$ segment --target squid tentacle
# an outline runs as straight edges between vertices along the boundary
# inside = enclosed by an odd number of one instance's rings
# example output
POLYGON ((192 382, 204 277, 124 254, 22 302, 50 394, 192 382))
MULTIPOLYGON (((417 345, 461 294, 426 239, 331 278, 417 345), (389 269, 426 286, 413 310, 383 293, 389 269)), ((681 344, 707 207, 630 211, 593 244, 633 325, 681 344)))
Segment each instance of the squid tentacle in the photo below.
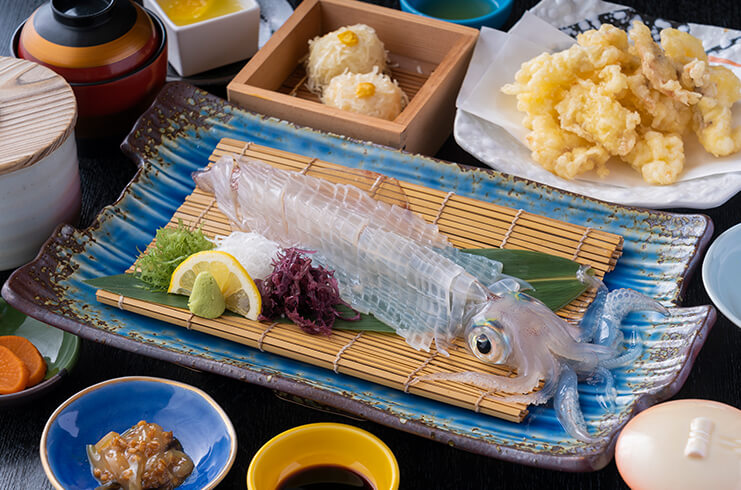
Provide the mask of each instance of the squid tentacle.
POLYGON ((572 368, 564 364, 554 398, 554 406, 557 417, 559 421, 568 434, 577 439, 589 443, 593 443, 598 441, 589 432, 582 412, 579 403, 579 399, 577 381, 577 376, 572 368))
POLYGON ((580 330, 578 338, 576 340, 580 342, 591 342, 595 338, 601 318, 604 312, 606 299, 608 295, 608 289, 600 280, 597 289, 596 296, 584 315, 580 323, 580 330))
POLYGON ((414 379, 411 384, 415 384, 420 381, 451 381, 467 383, 487 391, 496 391, 505 393, 520 394, 531 392, 537 388, 540 382, 541 373, 536 370, 531 370, 530 372, 511 377, 500 375, 471 371, 457 372, 453 373, 443 372, 427 374, 414 379))
POLYGON ((643 347, 642 342, 639 341, 639 334, 635 329, 632 333, 627 345, 625 352, 611 359, 600 362, 600 366, 607 369, 611 369, 624 366, 631 364, 639 358, 643 352, 643 347))
MULTIPOLYGON (((601 406, 607 410, 614 411, 616 405, 617 391, 614 385, 614 376, 610 370, 602 366, 598 366, 594 371, 588 371, 586 380, 588 384, 596 384, 601 381, 604 385, 602 394, 598 395, 597 399, 601 406)), ((576 369, 578 373, 578 365, 576 369)))
POLYGON ((608 345, 613 346, 621 340, 618 335, 620 331, 620 325, 623 319, 630 313, 636 311, 656 311, 664 315, 668 315, 668 310, 654 299, 642 293, 631 289, 624 288, 611 291, 607 295, 594 342, 601 345, 608 345))

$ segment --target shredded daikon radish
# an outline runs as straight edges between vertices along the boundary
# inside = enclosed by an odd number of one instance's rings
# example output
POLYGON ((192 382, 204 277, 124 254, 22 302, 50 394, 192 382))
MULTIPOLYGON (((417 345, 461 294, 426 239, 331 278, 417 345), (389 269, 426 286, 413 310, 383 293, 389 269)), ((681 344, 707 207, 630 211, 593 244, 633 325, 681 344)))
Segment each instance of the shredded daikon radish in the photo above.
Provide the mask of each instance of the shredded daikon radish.
POLYGON ((236 231, 227 236, 223 236, 215 237, 214 242, 216 246, 215 250, 227 252, 233 256, 245 269, 252 279, 263 279, 273 271, 273 267, 272 262, 277 259, 279 249, 279 245, 275 242, 266 238, 261 234, 254 232, 244 232, 236 231))
POLYGON ((374 67, 371 73, 361 74, 344 73, 333 78, 325 89, 321 99, 323 103, 329 106, 352 112, 364 114, 388 120, 396 118, 406 105, 408 101, 407 97, 397 83, 386 75, 378 73, 378 69, 374 67))
POLYGON ((332 78, 347 71, 353 73, 366 73, 371 72, 375 66, 382 72, 387 71, 387 57, 383 43, 378 37, 374 29, 364 24, 357 24, 350 26, 342 27, 321 37, 317 37, 309 41, 309 55, 306 63, 307 81, 307 86, 312 92, 319 93, 327 86, 332 78))

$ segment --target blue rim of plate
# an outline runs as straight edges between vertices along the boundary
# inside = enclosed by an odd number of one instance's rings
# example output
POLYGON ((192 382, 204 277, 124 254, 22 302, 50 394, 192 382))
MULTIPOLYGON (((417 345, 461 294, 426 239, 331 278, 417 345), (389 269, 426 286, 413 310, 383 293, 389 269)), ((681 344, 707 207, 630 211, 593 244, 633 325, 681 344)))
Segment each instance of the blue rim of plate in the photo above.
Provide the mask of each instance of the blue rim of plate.
MULTIPOLYGON (((249 382, 311 400, 395 428, 487 456, 533 466, 570 471, 594 471, 610 463, 619 429, 636 413, 675 394, 682 386, 717 316, 711 305, 675 309, 712 234, 713 223, 706 215, 669 213, 610 204, 490 170, 463 166, 315 130, 244 110, 183 82, 167 84, 149 110, 141 117, 121 148, 140 168, 117 202, 103 210, 92 227, 82 231, 63 225, 49 240, 34 261, 16 271, 2 289, 10 304, 62 329, 108 345, 249 382), (83 280, 126 271, 136 257, 135 243, 141 250, 152 240, 156 228, 165 225, 194 186, 189 173, 203 166, 219 140, 224 137, 245 140, 354 167, 385 173, 396 178, 540 214, 624 235, 626 245, 621 260, 605 280, 610 287, 634 287, 672 306, 672 317, 662 322, 637 314, 628 328, 645 328, 650 337, 645 339, 651 349, 640 362, 616 378, 629 397, 619 414, 603 414, 590 402, 591 424, 609 423, 597 445, 583 445, 566 436, 549 407, 533 407, 525 424, 515 424, 329 371, 97 303, 94 290, 83 280)), ((593 389, 581 384, 583 408, 585 392, 593 400, 593 389)))
MULTIPOLYGON (((728 229, 718 236, 710 246, 705 256, 702 267, 702 277, 704 286, 713 304, 733 323, 737 326, 741 328, 741 316, 734 311, 730 309, 725 300, 720 296, 710 278, 710 274, 714 273, 710 269, 719 258, 717 257, 719 248, 734 235, 741 235, 741 224, 740 223, 728 229)), ((741 249, 741 236, 739 236, 737 243, 739 243, 739 249, 741 249)))
POLYGON ((203 398, 213 408, 223 421, 231 440, 229 452, 229 460, 213 482, 202 490, 209 490, 215 488, 226 476, 230 470, 236 458, 237 450, 237 435, 229 417, 215 400, 199 388, 180 382, 163 378, 142 376, 127 376, 107 380, 85 388, 68 398, 51 414, 44 427, 40 441, 39 453, 43 469, 49 481, 56 490, 65 490, 51 470, 46 449, 48 432, 53 422, 64 409, 77 400, 86 395, 108 385, 136 381, 143 381, 167 384, 191 391, 203 398))

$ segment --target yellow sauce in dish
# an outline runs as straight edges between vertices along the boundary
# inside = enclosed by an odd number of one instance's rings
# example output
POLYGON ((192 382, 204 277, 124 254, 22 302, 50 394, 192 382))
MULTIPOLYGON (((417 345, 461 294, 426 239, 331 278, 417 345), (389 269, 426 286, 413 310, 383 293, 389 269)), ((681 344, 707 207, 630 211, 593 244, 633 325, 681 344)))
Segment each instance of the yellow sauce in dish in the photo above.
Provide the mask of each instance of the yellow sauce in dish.
POLYGON ((182 26, 218 17, 239 11, 243 8, 240 0, 156 0, 167 16, 174 24, 182 26))

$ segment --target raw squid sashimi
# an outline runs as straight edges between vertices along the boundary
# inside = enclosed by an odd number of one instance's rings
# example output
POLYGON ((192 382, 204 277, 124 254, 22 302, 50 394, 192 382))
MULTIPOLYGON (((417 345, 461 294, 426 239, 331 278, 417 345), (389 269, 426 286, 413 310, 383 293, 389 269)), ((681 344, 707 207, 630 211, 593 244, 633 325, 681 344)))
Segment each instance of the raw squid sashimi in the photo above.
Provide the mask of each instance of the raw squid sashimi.
POLYGON ((415 349, 429 350, 433 338, 439 351, 445 352, 461 333, 464 317, 472 310, 467 305, 485 302, 488 296, 486 288, 453 259, 457 257, 462 264, 475 264, 478 275, 487 281, 495 281, 501 270, 501 263, 480 258, 469 260, 457 256, 463 254, 451 246, 437 228, 407 210, 375 200, 358 188, 278 169, 259 161, 235 161, 230 157, 223 157, 210 168, 197 174, 195 179, 199 186, 215 193, 220 209, 240 227, 258 232, 286 247, 300 247, 318 252, 313 259, 333 270, 340 286, 341 296, 359 311, 373 313, 378 319, 391 326, 415 349))
POLYGON ((238 165, 232 156, 227 155, 220 158, 212 167, 196 174, 195 179, 199 186, 216 194, 219 207, 240 229, 257 231, 287 247, 301 245, 303 235, 331 222, 340 227, 342 233, 357 233, 365 226, 379 227, 407 237, 419 243, 439 247, 449 246, 447 238, 433 225, 408 210, 375 199, 357 187, 345 184, 335 184, 329 181, 290 171, 281 170, 259 161, 240 160, 238 165))

